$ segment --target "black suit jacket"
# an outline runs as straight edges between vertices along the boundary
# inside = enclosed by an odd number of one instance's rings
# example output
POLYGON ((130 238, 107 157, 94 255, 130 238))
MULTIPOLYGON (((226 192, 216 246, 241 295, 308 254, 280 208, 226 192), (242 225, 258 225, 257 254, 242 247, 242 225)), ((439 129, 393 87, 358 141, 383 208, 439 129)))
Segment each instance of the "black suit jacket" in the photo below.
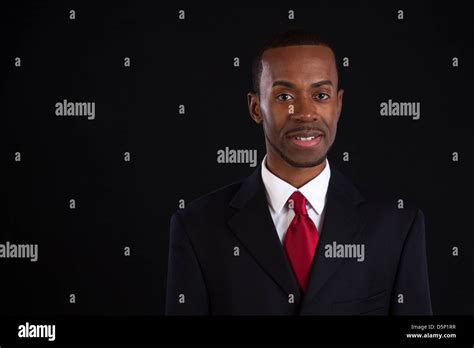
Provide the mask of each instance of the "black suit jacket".
POLYGON ((251 176, 241 182, 233 184, 198 199, 173 215, 171 221, 166 308, 166 315, 389 315, 432 315, 425 248, 424 216, 420 209, 413 208, 397 209, 396 203, 368 202, 359 192, 335 167, 331 165, 331 176, 328 188, 325 217, 306 293, 300 291, 274 226, 267 203, 260 165, 251 176), (325 256, 325 245, 342 244, 364 244, 365 258, 362 263, 353 258, 330 258, 325 256))

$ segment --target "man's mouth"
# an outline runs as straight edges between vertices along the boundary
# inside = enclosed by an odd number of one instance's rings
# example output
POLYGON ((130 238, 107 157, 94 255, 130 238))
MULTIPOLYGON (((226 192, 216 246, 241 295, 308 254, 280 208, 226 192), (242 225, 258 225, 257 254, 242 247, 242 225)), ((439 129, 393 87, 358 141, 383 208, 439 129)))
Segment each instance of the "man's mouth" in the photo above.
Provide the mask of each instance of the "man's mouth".
POLYGON ((312 140, 316 138, 316 136, 311 136, 307 137, 294 137, 298 140, 304 141, 308 141, 312 140))
POLYGON ((309 147, 318 145, 321 141, 323 135, 324 134, 319 131, 315 130, 300 130, 302 131, 291 133, 288 137, 292 143, 298 146, 303 147, 309 147))
POLYGON ((306 136, 300 135, 290 137, 291 142, 296 145, 298 146, 307 148, 308 147, 317 146, 320 142, 322 138, 322 134, 316 134, 312 135, 304 135, 306 136))

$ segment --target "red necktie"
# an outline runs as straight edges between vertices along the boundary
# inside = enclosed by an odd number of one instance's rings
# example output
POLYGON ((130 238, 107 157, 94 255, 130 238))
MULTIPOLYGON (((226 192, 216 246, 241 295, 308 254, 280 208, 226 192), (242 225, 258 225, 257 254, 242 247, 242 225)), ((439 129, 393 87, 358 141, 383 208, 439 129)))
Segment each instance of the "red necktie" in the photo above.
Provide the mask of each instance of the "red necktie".
POLYGON ((287 230, 284 240, 284 249, 288 258, 299 285, 304 292, 306 289, 310 271, 319 238, 319 234, 315 225, 308 215, 306 208, 306 199, 299 191, 295 191, 290 197, 288 201, 289 207, 294 209, 295 215, 287 230))

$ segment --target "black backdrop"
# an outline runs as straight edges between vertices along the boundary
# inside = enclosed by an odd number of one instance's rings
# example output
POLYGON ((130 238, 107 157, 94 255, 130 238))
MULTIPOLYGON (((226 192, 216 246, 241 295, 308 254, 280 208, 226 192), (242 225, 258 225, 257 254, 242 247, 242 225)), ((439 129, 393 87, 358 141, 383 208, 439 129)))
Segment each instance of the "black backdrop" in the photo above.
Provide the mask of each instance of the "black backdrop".
POLYGON ((257 149, 259 162, 265 154, 261 128, 250 119, 245 98, 250 85, 250 60, 259 42, 270 33, 298 25, 321 33, 335 44, 345 96, 338 134, 328 160, 351 178, 365 195, 382 195, 393 200, 411 201, 425 212, 428 258, 434 314, 474 314, 472 198, 472 111, 471 107, 472 21, 469 11, 458 4, 437 5, 427 2, 312 2, 313 8, 303 8, 294 2, 283 8, 255 8, 201 7, 175 3, 165 6, 159 2, 95 3, 34 1, 1 9, 1 127, 2 217, 0 221, 0 242, 38 244, 39 255, 37 263, 24 259, 0 259, 0 314, 163 314, 164 305, 169 219, 183 198, 185 204, 203 194, 244 177, 254 170, 247 164, 221 164, 216 161, 218 149, 257 149), (421 103, 421 118, 380 116, 380 103, 389 100, 421 103), (95 118, 55 116, 55 104, 64 100, 95 102, 95 118), (185 9, 185 20, 178 19, 178 10, 185 9), (342 66, 344 56, 349 58, 349 67, 342 66), (123 66, 125 57, 130 57, 130 67, 123 66), (21 58, 21 67, 15 67, 15 57, 21 58), (75 199, 76 209, 70 209, 70 199, 75 199), (234 67, 234 57, 240 58, 240 66, 234 67), (459 66, 453 67, 453 57, 459 58, 459 66), (185 105, 185 115, 179 113, 179 105, 185 105), (130 152, 130 161, 124 161, 124 152, 130 152), (453 247, 459 247, 459 256, 453 256, 453 247), (288 19, 289 10, 294 10, 294 20, 288 19), (343 153, 348 152, 350 161, 343 161, 343 153), (459 153, 459 161, 453 161, 453 152, 459 153), (130 247, 130 256, 124 255, 124 247, 130 247), (70 19, 70 10, 75 10, 75 19, 70 19), (75 294, 75 303, 70 303, 70 294, 75 294))

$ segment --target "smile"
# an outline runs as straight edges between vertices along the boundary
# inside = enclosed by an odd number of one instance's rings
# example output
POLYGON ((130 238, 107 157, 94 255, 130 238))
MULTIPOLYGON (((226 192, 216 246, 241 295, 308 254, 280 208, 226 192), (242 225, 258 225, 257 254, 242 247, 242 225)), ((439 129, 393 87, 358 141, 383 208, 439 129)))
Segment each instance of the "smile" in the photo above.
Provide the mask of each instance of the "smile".
POLYGON ((290 138, 291 142, 296 145, 300 147, 306 147, 304 148, 315 146, 317 146, 320 142, 322 138, 322 135, 313 135, 311 136, 295 136, 290 138))

